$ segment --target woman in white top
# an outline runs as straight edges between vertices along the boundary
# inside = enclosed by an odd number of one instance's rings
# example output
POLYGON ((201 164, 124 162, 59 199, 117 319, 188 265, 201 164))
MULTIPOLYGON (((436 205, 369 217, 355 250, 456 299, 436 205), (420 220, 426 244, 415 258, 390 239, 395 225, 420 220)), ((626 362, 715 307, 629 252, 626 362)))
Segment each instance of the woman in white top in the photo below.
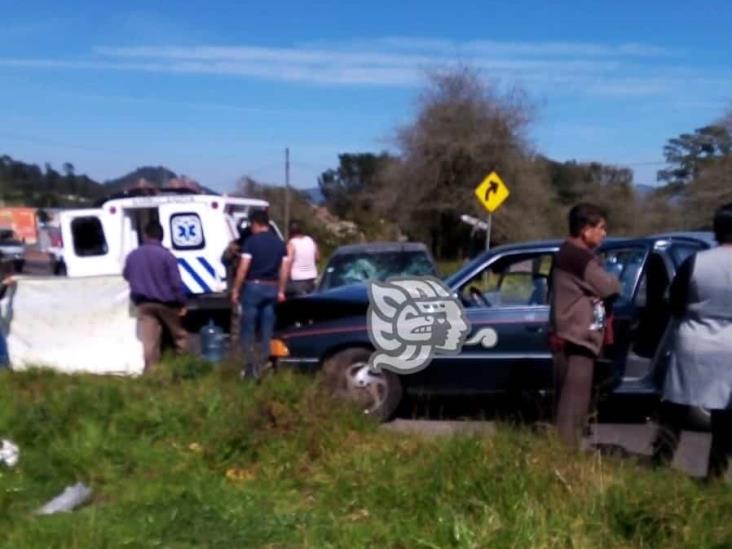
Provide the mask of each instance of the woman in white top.
POLYGON ((306 295, 314 290, 317 276, 317 268, 316 263, 319 258, 319 252, 316 244, 312 238, 304 234, 298 221, 293 220, 289 226, 290 238, 287 245, 288 259, 290 266, 290 281, 288 285, 288 293, 290 297, 296 297, 306 295))

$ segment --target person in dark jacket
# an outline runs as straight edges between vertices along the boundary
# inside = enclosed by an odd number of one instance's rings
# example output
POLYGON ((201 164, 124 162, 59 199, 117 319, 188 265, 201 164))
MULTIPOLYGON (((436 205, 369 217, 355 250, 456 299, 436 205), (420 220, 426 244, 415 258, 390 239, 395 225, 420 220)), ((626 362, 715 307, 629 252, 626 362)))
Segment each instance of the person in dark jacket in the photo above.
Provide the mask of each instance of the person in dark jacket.
POLYGON ((620 285, 618 279, 605 271, 594 251, 603 241, 606 235, 606 224, 604 212, 597 206, 590 204, 578 204, 569 211, 569 237, 561 246, 555 261, 552 277, 551 304, 550 316, 551 326, 550 342, 554 353, 555 376, 556 424, 560 438, 569 445, 579 446, 581 433, 586 423, 590 405, 595 360, 599 357, 604 342, 609 301, 620 293, 620 285))
POLYGON ((659 429, 654 445, 654 462, 658 465, 670 464, 677 448, 684 420, 690 406, 708 409, 711 414, 712 439, 708 463, 707 477, 711 480, 722 478, 726 475, 732 453, 732 202, 716 210, 713 222, 715 237, 721 246, 691 256, 682 263, 671 285, 670 302, 673 315, 671 353, 663 390, 663 399, 659 429))
POLYGON ((182 318, 186 313, 184 292, 177 261, 171 252, 162 245, 163 227, 154 220, 145 227, 143 244, 127 256, 123 274, 130 286, 130 299, 137 307, 138 325, 138 332, 143 344, 146 373, 161 359, 161 339, 164 329, 168 331, 175 345, 176 352, 183 353, 188 350, 188 334, 182 324, 182 318))

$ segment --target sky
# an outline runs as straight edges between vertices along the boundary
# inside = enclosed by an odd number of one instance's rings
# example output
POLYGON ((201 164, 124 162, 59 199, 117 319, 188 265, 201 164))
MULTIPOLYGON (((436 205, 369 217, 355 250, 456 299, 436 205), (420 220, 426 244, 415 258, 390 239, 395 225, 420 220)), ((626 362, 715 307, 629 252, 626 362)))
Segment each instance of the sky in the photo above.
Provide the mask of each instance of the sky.
POLYGON ((654 184, 666 140, 714 121, 732 106, 732 1, 709 0, 699 5, 683 1, 514 1, 438 2, 433 0, 268 2, 192 0, 186 2, 0 1, 0 152, 24 161, 60 167, 65 161, 100 181, 116 177, 144 165, 164 165, 221 192, 232 191, 242 175, 279 185, 285 181, 284 148, 290 148, 292 185, 299 188, 315 187, 319 173, 336 166, 338 153, 394 151, 395 129, 413 120, 428 71, 464 65, 474 66, 491 86, 504 90, 524 89, 537 114, 527 133, 534 150, 558 160, 598 161, 632 167, 637 183, 654 184))

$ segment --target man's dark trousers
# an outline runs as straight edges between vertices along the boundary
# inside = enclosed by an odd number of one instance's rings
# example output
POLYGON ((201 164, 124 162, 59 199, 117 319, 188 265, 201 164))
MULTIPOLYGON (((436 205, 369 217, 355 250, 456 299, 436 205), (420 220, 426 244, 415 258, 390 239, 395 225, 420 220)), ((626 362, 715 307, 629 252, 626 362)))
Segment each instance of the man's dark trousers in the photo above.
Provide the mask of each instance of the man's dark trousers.
POLYGON ((188 352, 188 334, 183 326, 179 312, 179 308, 170 306, 164 304, 147 302, 138 304, 137 308, 139 336, 143 344, 145 371, 148 371, 161 360, 161 341, 163 329, 167 330, 174 342, 176 352, 180 354, 188 352))
POLYGON ((579 447, 583 431, 586 427, 591 401, 593 376, 596 357, 589 349, 564 341, 563 349, 554 352, 554 360, 556 416, 556 424, 559 436, 567 444, 574 447, 579 447))

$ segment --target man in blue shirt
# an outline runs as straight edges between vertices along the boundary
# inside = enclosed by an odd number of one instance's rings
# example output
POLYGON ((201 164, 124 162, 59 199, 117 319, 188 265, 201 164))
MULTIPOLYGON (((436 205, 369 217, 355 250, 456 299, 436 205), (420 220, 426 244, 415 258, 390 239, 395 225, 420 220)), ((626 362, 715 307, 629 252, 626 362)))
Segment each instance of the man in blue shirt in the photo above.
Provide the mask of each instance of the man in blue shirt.
POLYGON ((253 210, 249 216, 251 236, 244 242, 231 296, 233 306, 238 306, 240 300, 242 309, 241 341, 245 357, 245 368, 243 373, 247 377, 258 378, 262 368, 270 357, 270 342, 274 331, 276 303, 285 300, 285 290, 289 269, 285 244, 270 228, 268 213, 263 210, 253 210), (255 336, 257 325, 260 333, 259 356, 255 352, 255 336))
POLYGON ((137 306, 138 322, 138 332, 143 344, 145 365, 146 372, 160 361, 160 345, 163 328, 168 330, 175 344, 176 351, 182 353, 188 351, 188 334, 182 325, 181 318, 186 314, 185 297, 176 258, 171 252, 162 246, 163 228, 158 222, 152 221, 146 226, 144 232, 145 242, 127 256, 123 274, 130 286, 130 299, 137 306))

